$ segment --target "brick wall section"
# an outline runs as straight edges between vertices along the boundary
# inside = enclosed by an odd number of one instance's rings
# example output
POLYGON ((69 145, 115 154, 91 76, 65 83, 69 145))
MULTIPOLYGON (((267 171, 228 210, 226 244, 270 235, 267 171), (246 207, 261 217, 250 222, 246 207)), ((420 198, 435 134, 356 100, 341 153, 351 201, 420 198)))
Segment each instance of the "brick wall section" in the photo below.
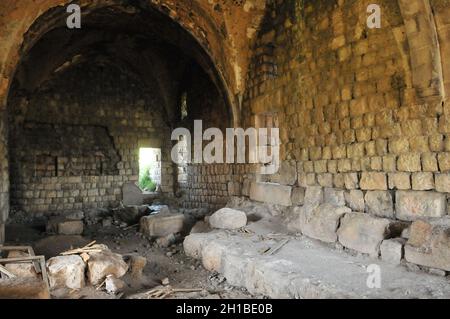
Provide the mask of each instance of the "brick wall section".
POLYGON ((231 196, 237 196, 248 195, 250 182, 254 175, 254 167, 250 165, 238 164, 234 165, 220 164, 214 164, 210 165, 191 165, 187 166, 188 178, 187 182, 182 189, 185 193, 186 199, 184 202, 184 208, 206 208, 213 211, 221 208, 225 206, 231 196))
POLYGON ((23 96, 12 98, 9 105, 10 115, 10 139, 18 143, 10 143, 11 166, 11 203, 28 212, 48 212, 62 210, 115 206, 122 198, 121 188, 124 182, 138 180, 138 158, 140 145, 162 148, 162 191, 172 193, 172 165, 170 159, 170 139, 169 130, 165 124, 161 105, 131 78, 109 67, 100 67, 88 65, 67 71, 64 75, 45 85, 29 99, 23 96), (33 134, 25 135, 26 129, 30 126, 33 134), (53 160, 48 163, 44 163, 42 158, 53 160), (46 141, 56 145, 42 145, 46 141))

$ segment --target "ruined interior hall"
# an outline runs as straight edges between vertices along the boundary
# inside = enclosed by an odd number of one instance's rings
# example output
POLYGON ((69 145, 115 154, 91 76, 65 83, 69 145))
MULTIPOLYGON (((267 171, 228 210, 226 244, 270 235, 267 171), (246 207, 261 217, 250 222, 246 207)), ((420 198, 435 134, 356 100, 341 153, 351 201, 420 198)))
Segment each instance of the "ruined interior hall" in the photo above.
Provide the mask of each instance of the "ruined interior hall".
POLYGON ((400 299, 450 299, 450 97, 450 1, 444 0, 219 0, 1 0, 0 5, 0 299, 333 299, 337 298, 400 299))

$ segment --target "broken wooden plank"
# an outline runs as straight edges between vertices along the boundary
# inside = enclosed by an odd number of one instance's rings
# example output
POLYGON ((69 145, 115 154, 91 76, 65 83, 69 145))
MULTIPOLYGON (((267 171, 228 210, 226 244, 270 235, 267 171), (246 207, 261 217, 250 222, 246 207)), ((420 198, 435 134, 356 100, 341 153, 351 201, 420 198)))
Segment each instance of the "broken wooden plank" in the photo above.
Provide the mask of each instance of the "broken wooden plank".
POLYGON ((9 270, 4 267, 5 266, 0 265, 0 272, 6 275, 7 277, 12 278, 16 278, 16 275, 15 275, 9 271, 9 270))

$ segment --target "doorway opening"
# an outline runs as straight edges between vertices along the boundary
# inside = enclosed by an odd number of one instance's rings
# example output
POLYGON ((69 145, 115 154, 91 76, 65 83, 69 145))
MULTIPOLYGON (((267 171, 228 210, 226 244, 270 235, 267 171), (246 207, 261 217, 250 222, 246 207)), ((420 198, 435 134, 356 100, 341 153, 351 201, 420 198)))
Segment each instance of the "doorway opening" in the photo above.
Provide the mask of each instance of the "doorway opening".
POLYGON ((140 148, 139 153, 139 187, 144 191, 150 192, 154 192, 160 187, 161 183, 161 149, 157 148, 140 148))

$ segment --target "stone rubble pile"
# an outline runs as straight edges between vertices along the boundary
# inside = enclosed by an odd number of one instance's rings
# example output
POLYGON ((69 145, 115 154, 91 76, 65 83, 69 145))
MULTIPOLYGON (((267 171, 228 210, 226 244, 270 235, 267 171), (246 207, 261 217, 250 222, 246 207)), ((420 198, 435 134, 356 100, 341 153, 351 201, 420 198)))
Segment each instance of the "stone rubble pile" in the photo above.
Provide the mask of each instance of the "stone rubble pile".
POLYGON ((134 277, 138 277, 142 275, 142 270, 146 263, 145 257, 136 256, 127 256, 128 262, 125 261, 125 257, 119 254, 113 253, 109 248, 104 245, 94 245, 86 252, 77 255, 74 250, 74 254, 57 256, 52 258, 47 261, 47 267, 50 286, 51 289, 65 288, 74 289, 80 289, 88 285, 100 287, 104 285, 107 292, 114 294, 122 291, 126 286, 125 282, 121 279, 129 272, 134 277))

